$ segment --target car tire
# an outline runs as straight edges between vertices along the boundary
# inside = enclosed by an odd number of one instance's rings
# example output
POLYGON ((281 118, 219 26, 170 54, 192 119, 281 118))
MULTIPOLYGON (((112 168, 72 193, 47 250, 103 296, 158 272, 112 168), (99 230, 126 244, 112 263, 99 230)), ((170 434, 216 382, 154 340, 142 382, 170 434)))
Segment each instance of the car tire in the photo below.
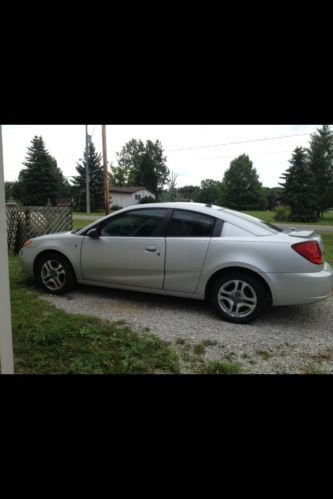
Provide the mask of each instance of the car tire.
POLYGON ((38 281, 43 290, 50 294, 63 294, 71 290, 75 285, 76 281, 74 272, 70 264, 66 258, 57 253, 49 253, 40 257, 37 263, 36 272, 38 281))
POLYGON ((265 288, 261 281, 252 274, 242 271, 231 271, 223 274, 216 278, 210 290, 210 300, 213 307, 220 317, 229 322, 242 324, 250 322, 256 318, 266 308, 269 303, 268 296, 265 288))

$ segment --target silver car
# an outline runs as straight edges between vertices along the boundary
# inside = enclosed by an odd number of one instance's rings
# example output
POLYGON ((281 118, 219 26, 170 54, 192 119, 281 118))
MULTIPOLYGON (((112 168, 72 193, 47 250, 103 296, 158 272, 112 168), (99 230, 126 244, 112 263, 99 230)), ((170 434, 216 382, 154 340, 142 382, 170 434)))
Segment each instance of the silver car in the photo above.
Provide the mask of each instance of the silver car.
POLYGON ((26 242, 19 255, 21 267, 27 273, 36 277, 44 290, 49 293, 60 294, 68 291, 77 283, 208 300, 224 320, 237 323, 245 323, 254 319, 268 306, 303 304, 324 300, 331 294, 333 285, 332 268, 324 260, 324 251, 321 236, 309 231, 282 231, 276 227, 253 217, 221 207, 194 203, 177 203, 159 203, 131 206, 104 217, 80 230, 37 237, 26 242))

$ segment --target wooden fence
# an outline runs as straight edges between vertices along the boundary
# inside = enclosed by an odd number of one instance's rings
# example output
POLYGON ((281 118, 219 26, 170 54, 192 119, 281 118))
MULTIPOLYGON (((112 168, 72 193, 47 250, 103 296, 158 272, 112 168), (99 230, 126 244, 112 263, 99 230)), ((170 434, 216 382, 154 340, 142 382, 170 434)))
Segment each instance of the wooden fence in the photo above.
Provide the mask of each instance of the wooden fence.
POLYGON ((49 206, 43 207, 19 207, 14 204, 6 204, 7 231, 7 236, 8 250, 11 255, 18 251, 23 245, 25 241, 31 238, 46 234, 72 230, 72 210, 68 207, 53 207, 49 206))

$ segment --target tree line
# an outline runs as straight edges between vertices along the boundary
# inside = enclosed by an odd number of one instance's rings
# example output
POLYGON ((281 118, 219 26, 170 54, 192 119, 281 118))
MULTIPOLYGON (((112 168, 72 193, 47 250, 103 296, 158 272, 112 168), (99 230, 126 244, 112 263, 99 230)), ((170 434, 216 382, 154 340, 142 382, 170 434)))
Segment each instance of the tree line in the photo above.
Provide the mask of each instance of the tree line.
MULTIPOLYGON (((243 154, 232 160, 221 181, 212 179, 203 179, 200 185, 188 185, 176 188, 177 175, 168 169, 161 141, 147 140, 145 144, 141 140, 133 139, 126 143, 117 155, 117 165, 111 165, 109 176, 110 185, 119 186, 144 186, 155 195, 158 201, 192 200, 198 202, 215 204, 242 211, 261 210, 273 210, 280 204, 289 206, 288 219, 292 221, 315 221, 323 215, 324 211, 333 206, 333 133, 328 125, 324 125, 312 134, 308 148, 296 147, 289 162, 289 167, 281 176, 279 186, 271 188, 263 186, 259 179, 258 172, 247 154, 243 154)), ((12 199, 25 205, 55 205, 59 198, 70 198, 73 208, 84 211, 86 206, 86 172, 87 160, 89 165, 91 210, 96 211, 103 210, 103 168, 101 155, 97 152, 92 141, 76 165, 77 174, 68 180, 57 165, 57 161, 47 150, 42 137, 35 136, 32 140, 17 182, 6 182, 6 200, 12 199)))

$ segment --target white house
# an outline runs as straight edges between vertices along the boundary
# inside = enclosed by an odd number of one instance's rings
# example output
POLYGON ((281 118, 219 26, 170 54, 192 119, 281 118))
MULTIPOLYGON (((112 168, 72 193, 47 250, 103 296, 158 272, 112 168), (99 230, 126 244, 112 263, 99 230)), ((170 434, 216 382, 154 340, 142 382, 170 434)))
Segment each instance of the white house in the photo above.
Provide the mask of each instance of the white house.
POLYGON ((110 208, 115 205, 120 206, 123 208, 132 205, 139 204, 141 199, 145 197, 153 197, 155 200, 156 196, 150 191, 143 186, 139 187, 124 187, 110 186, 109 190, 110 194, 110 208))

